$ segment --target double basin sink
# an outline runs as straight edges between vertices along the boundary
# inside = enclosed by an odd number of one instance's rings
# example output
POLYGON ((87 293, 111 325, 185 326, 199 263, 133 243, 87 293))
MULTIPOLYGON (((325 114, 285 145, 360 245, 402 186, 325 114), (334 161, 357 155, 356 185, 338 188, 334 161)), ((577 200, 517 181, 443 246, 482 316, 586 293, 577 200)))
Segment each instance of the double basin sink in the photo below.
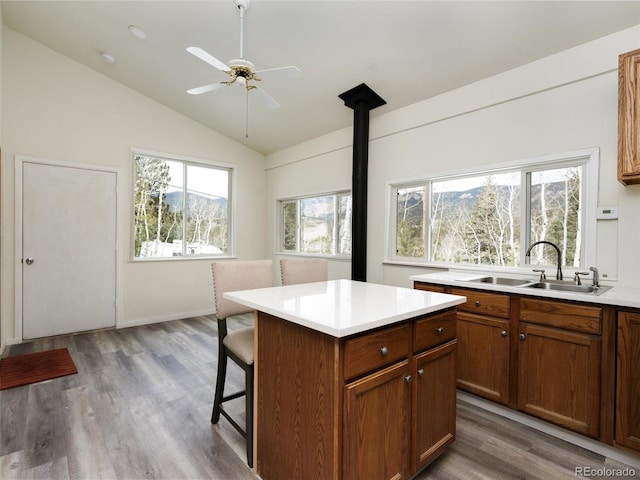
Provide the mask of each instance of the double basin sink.
POLYGON ((581 293, 595 295, 600 295, 612 287, 601 286, 599 287, 591 285, 579 285, 572 283, 555 280, 537 281, 504 277, 488 276, 480 278, 472 279, 467 281, 471 282, 489 284, 536 289, 576 293, 581 293))

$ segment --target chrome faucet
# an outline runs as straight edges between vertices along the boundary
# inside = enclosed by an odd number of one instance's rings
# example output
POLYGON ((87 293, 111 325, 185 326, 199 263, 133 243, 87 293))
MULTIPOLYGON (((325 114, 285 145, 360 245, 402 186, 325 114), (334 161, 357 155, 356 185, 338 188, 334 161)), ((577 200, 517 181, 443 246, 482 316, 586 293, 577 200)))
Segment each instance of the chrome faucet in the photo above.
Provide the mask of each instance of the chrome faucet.
POLYGON ((597 268, 595 267, 590 267, 589 270, 593 272, 593 280, 592 285, 595 287, 599 287, 599 273, 597 268))
POLYGON ((538 241, 531 244, 527 250, 525 254, 525 258, 530 258, 530 253, 533 247, 540 244, 546 244, 552 246, 556 250, 557 254, 557 267, 556 280, 562 280, 563 276, 561 268, 562 259, 561 258, 561 252, 558 246, 553 243, 549 241, 541 240, 543 241, 538 241))

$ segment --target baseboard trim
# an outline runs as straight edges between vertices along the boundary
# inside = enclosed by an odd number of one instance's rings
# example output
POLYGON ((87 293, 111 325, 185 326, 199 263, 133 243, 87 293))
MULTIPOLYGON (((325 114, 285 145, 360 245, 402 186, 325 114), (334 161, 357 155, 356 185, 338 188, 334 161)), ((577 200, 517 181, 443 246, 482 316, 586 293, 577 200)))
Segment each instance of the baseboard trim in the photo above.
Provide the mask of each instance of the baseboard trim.
POLYGON ((133 327, 166 322, 168 321, 179 320, 187 318, 202 316, 215 315, 215 310, 211 309, 211 310, 191 312, 159 317, 146 318, 123 322, 119 322, 116 326, 117 329, 133 327))

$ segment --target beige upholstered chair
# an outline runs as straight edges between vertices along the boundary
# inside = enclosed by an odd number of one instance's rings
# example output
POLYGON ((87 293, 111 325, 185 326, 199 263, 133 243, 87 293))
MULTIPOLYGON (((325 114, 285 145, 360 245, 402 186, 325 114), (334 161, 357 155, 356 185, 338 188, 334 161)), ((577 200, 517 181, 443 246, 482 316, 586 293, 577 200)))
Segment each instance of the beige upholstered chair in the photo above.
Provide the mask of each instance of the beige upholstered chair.
POLYGON ((280 262, 282 285, 288 285, 324 281, 328 280, 328 261, 325 259, 281 259, 280 262))
POLYGON ((227 318, 251 312, 251 308, 223 298, 225 292, 268 287, 273 286, 273 260, 257 260, 255 261, 229 261, 212 263, 212 270, 219 343, 217 377, 215 395, 211 420, 213 424, 218 422, 221 414, 246 438, 247 460, 249 467, 253 467, 253 414, 254 354, 254 327, 227 332, 227 318), (224 397, 227 362, 229 357, 245 371, 245 390, 224 397), (223 402, 245 396, 245 414, 246 420, 244 429, 236 422, 224 408, 223 402))

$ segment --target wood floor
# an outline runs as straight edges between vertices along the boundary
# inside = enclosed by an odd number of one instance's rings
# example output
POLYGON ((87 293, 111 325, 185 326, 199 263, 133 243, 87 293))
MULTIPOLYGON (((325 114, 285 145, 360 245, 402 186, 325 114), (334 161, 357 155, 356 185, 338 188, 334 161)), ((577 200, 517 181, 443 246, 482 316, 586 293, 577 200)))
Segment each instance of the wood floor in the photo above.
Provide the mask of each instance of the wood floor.
MULTIPOLYGON (((79 370, 79 374, 0 392, 0 479, 89 479, 106 478, 129 479, 256 479, 245 463, 244 439, 223 419, 216 425, 210 425, 217 353, 216 321, 208 317, 197 317, 153 325, 50 338, 10 347, 3 356, 67 347, 79 370)), ((421 480, 478 479, 497 480, 526 479, 555 480, 580 478, 574 468, 619 468, 621 464, 465 403, 458 402, 457 440, 449 450, 416 478, 421 480)), ((243 372, 230 363, 229 392, 242 387, 243 372)), ((640 480, 640 468, 634 477, 615 477, 640 480)), ((612 478, 593 474, 588 478, 612 478)), ((237 410, 244 410, 240 399, 237 410)))

